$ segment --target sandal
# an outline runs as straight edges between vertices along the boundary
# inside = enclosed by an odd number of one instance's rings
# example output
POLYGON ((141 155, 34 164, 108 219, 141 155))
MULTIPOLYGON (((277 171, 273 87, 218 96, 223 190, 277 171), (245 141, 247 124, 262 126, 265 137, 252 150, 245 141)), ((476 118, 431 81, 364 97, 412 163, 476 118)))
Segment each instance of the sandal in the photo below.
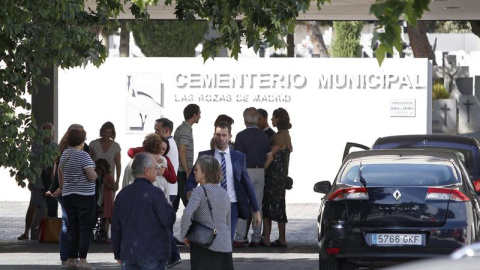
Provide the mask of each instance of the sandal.
POLYGON ((265 244, 263 240, 262 240, 259 242, 260 246, 265 247, 271 247, 272 245, 272 243, 271 243, 268 245, 265 244))
POLYGON ((279 247, 286 248, 287 246, 287 244, 282 244, 278 239, 276 240, 272 243, 271 244, 272 247, 279 247))
POLYGON ((21 240, 28 240, 29 238, 29 236, 25 234, 23 234, 16 239, 21 240))

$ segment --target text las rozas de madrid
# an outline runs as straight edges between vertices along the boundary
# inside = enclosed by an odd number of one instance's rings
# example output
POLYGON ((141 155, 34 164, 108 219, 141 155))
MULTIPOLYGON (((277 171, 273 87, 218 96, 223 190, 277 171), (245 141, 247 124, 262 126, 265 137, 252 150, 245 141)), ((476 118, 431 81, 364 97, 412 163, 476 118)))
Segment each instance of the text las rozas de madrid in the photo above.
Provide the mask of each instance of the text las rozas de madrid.
POLYGON ((359 73, 355 74, 330 74, 324 73, 313 76, 308 76, 301 74, 259 73, 242 73, 238 74, 218 73, 197 73, 185 74, 181 73, 175 76, 177 91, 182 93, 175 93, 175 102, 286 102, 292 102, 291 90, 311 89, 326 90, 389 90, 393 89, 408 90, 417 90, 426 88, 425 78, 418 74, 413 73, 395 74, 384 73, 374 74, 363 74, 359 73))

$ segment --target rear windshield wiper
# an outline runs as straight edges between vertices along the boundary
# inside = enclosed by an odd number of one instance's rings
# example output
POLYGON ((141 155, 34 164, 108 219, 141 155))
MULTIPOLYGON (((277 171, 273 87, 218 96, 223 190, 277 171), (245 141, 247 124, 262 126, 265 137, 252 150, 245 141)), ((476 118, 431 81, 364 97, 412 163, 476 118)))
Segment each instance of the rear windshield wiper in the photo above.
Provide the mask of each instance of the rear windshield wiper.
POLYGON ((359 176, 360 181, 364 187, 367 187, 367 183, 365 178, 364 178, 362 173, 363 167, 362 163, 360 161, 359 176))

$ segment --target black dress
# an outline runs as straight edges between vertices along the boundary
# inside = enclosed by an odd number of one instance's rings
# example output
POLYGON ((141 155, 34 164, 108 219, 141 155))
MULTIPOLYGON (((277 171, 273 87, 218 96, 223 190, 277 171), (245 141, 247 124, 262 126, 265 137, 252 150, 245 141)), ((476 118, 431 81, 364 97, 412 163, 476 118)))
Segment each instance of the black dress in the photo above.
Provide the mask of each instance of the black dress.
POLYGON ((266 170, 265 177, 264 196, 263 194, 262 207, 263 217, 278 222, 288 222, 286 213, 285 192, 285 185, 288 174, 289 159, 291 142, 290 141, 290 137, 287 130, 279 130, 279 132, 272 137, 273 145, 277 144, 282 145, 287 145, 288 147, 282 150, 277 151, 270 166, 266 170))

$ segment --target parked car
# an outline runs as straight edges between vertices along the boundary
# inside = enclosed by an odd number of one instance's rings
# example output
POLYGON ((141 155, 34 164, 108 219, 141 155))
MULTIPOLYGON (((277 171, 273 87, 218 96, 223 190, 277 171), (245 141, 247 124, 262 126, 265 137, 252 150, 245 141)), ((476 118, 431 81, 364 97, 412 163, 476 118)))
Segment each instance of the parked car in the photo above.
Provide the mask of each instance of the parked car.
POLYGON ((480 243, 476 243, 462 248, 456 251, 449 256, 433 259, 422 260, 398 265, 393 267, 386 268, 385 270, 410 270, 414 269, 429 270, 449 270, 453 269, 470 270, 476 270, 480 269, 480 243))
POLYGON ((334 181, 322 181, 315 184, 314 191, 325 195, 321 200, 318 221, 319 269, 324 270, 334 270, 356 265, 372 265, 382 260, 398 260, 429 257, 448 254, 457 249, 480 240, 480 201, 470 180, 466 169, 458 154, 450 151, 441 151, 426 149, 393 149, 391 150, 370 150, 351 153, 345 158, 334 181))
MULTIPOLYGON (((478 194, 480 194, 480 142, 475 138, 457 135, 429 134, 425 134, 421 135, 402 135, 383 137, 378 138, 370 149, 374 149, 422 148, 456 151, 460 156, 464 162, 470 177, 476 189, 478 194)), ((345 148, 343 159, 349 153, 351 148, 358 148, 368 150, 369 147, 360 144, 348 142, 345 148)))

